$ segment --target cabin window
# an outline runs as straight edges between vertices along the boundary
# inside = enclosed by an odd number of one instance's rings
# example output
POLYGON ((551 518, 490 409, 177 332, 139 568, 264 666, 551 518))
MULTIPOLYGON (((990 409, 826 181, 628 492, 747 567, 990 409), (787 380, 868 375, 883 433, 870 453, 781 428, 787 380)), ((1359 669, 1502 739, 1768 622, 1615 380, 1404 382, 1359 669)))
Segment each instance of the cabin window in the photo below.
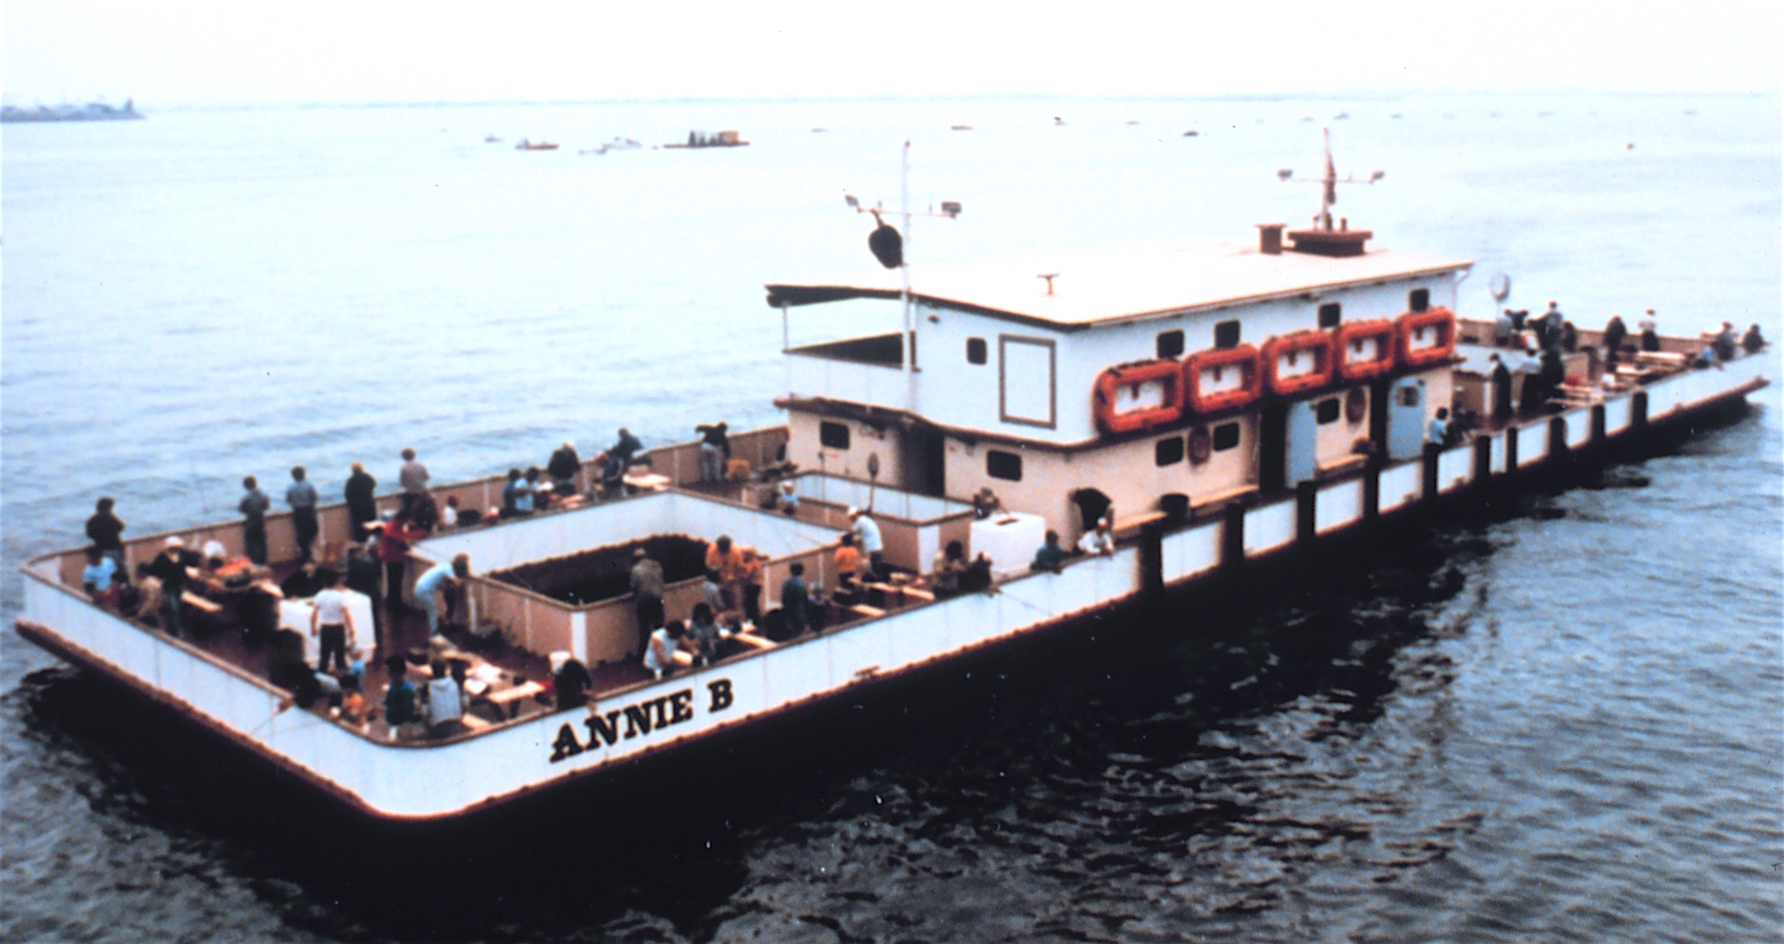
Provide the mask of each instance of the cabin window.
POLYGON ((966 356, 969 363, 976 365, 983 365, 987 363, 988 355, 987 341, 983 338, 971 337, 966 340, 966 356))
POLYGON ((1424 288, 1413 289, 1409 294, 1409 310, 1413 312, 1423 312, 1429 309, 1429 290, 1424 288))
POLYGON ((1318 327, 1322 329, 1334 328, 1340 325, 1341 319, 1341 305, 1337 303, 1329 303, 1318 306, 1318 327))
POLYGON ((1161 359, 1173 359, 1183 355, 1185 348, 1185 336, 1183 330, 1170 330, 1158 334, 1156 343, 1157 357, 1161 359))
POLYGON ((1316 417, 1317 423, 1323 425, 1332 423, 1337 421, 1341 413, 1341 403, 1339 398, 1333 397, 1318 402, 1316 409, 1316 417))
POLYGON ((989 477, 1011 481, 1020 481, 1022 477, 1022 458, 1018 454, 996 450, 988 450, 986 456, 986 470, 989 477))
POLYGON ((1222 451, 1236 447, 1240 441, 1240 423, 1232 422, 1215 426, 1213 433, 1213 450, 1222 451))
POLYGON ((1237 320, 1230 320, 1217 323, 1214 328, 1215 347, 1223 349, 1236 347, 1240 343, 1241 333, 1241 323, 1237 320))
POLYGON ((820 442, 823 447, 846 451, 850 446, 850 431, 848 425, 832 422, 821 422, 819 431, 820 437, 820 442))
POLYGON ((1155 442, 1155 459, 1156 465, 1161 467, 1178 463, 1182 461, 1185 455, 1183 438, 1174 436, 1155 442))

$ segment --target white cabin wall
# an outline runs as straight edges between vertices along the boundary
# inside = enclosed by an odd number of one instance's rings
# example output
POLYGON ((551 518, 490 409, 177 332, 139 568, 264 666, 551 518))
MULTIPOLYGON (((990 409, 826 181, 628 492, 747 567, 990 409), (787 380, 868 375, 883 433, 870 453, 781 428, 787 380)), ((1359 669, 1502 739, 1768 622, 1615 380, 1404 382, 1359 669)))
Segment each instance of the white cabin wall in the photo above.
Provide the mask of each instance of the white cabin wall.
POLYGON ((905 467, 901 438, 892 423, 878 425, 859 420, 825 416, 793 408, 788 411, 789 440, 787 457, 802 470, 826 473, 869 482, 868 458, 878 453, 880 473, 877 481, 888 487, 915 491, 916 483, 901 483, 901 472, 905 467), (849 448, 845 450, 821 446, 820 424, 832 421, 848 427, 850 434, 849 448))
POLYGON ((1253 413, 1206 424, 1209 429, 1232 422, 1239 423, 1240 441, 1232 448, 1212 452, 1208 461, 1198 466, 1186 457, 1162 468, 1156 461, 1158 441, 1171 438, 1183 440, 1193 427, 1179 427, 1169 434, 1136 438, 1093 449, 1066 451, 985 441, 970 444, 949 436, 946 445, 946 473, 950 495, 969 496, 984 486, 993 489, 1007 510, 1038 514, 1069 543, 1082 534, 1077 509, 1069 497, 1081 488, 1094 488, 1109 496, 1116 509, 1117 521, 1156 511, 1161 496, 1173 493, 1187 494, 1194 505, 1231 490, 1256 483, 1257 415, 1253 413), (992 449, 1022 456, 1023 476, 1019 482, 989 476, 986 453, 992 449))

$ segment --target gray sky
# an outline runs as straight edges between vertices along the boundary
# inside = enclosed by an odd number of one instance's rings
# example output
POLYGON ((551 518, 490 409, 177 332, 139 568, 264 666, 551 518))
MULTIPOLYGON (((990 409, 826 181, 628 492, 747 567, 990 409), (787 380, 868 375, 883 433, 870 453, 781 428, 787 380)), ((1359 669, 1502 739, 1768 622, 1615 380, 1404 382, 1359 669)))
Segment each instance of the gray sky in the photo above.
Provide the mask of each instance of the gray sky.
POLYGON ((1526 2, 1467 3, 1223 2, 1219 4, 1086 2, 981 5, 933 0, 870 3, 355 3, 11 2, 4 5, 2 95, 10 105, 134 97, 143 105, 911 95, 1029 94, 1187 96, 1414 90, 1623 90, 1639 92, 1778 92, 1783 41, 1779 3, 1526 2))

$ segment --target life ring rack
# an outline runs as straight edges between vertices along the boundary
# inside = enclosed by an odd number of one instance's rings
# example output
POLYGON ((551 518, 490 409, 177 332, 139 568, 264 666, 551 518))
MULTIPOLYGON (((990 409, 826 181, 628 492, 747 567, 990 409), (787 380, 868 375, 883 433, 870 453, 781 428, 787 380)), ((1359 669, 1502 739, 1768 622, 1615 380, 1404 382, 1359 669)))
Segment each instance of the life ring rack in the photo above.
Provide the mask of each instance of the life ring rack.
POLYGON ((1273 337, 1264 343, 1261 350, 1261 369, 1266 389, 1277 396, 1288 396, 1322 388, 1331 381, 1334 371, 1332 352, 1332 335, 1328 332, 1309 329, 1304 329, 1289 334, 1273 337), (1314 368, 1307 372, 1284 376, 1279 372, 1283 358, 1296 359, 1303 354, 1307 354, 1315 358, 1314 368))
POLYGON ((1397 355, 1402 366, 1409 368, 1429 367, 1446 361, 1453 356, 1456 333, 1455 314, 1449 309, 1441 307, 1418 313, 1403 313, 1397 320, 1397 355), (1414 349, 1412 345, 1413 339, 1426 329, 1435 329, 1436 337, 1432 344, 1414 349))
POLYGON ((1396 364, 1396 325, 1389 318, 1344 323, 1335 332, 1335 346, 1338 375, 1347 382, 1373 379, 1390 371, 1396 364), (1360 355, 1371 338, 1376 341, 1376 356, 1368 359, 1352 360, 1353 356, 1360 355))
POLYGON ((1245 343, 1234 347, 1205 350, 1186 358, 1182 365, 1184 397, 1187 411, 1203 415, 1245 406, 1255 401, 1261 393, 1262 383, 1257 348, 1245 343), (1202 392, 1202 377, 1207 371, 1224 369, 1230 366, 1241 371, 1240 385, 1208 392, 1202 392))
POLYGON ((1183 413, 1183 388, 1180 367, 1176 360, 1159 359, 1121 364, 1106 369, 1098 376, 1093 388, 1093 411, 1097 424, 1104 432, 1117 434, 1141 430, 1178 420, 1183 413), (1124 386, 1132 386, 1137 395, 1139 384, 1162 383, 1163 395, 1160 405, 1117 412, 1118 390, 1124 386))

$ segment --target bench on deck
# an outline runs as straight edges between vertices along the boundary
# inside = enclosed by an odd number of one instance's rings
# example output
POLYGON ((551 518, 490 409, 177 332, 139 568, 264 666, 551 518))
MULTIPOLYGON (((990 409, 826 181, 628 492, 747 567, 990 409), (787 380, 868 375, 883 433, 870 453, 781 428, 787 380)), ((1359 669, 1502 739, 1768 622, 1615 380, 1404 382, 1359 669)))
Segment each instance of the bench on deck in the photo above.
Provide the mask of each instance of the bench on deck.
POLYGON ((180 598, 181 602, 208 615, 215 616, 221 614, 224 608, 221 604, 188 590, 183 591, 180 598))

